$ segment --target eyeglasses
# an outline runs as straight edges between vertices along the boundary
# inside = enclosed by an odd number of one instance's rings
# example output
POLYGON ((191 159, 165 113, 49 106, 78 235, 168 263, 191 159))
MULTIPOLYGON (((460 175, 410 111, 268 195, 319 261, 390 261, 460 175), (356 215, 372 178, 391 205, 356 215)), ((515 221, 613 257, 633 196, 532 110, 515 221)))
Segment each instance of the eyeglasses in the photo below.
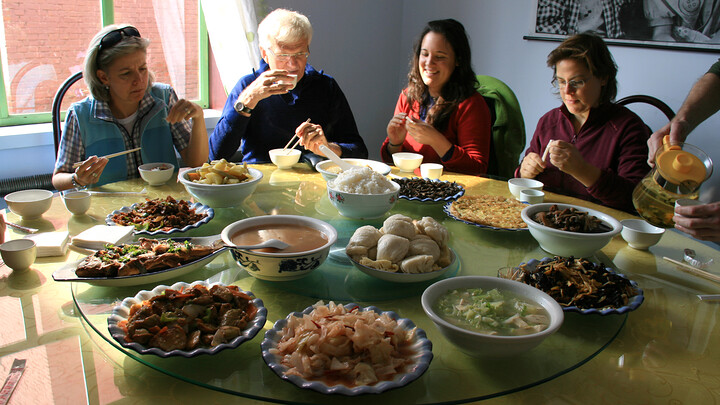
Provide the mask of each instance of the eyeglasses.
POLYGON ((288 62, 292 58, 297 60, 302 61, 306 60, 309 56, 309 52, 301 52, 293 54, 277 54, 268 48, 267 51, 275 57, 278 62, 288 62))
POLYGON ((582 88, 586 82, 585 80, 574 80, 566 81, 562 79, 554 78, 552 82, 553 86, 557 88, 562 90, 568 86, 574 90, 578 90, 582 88))
POLYGON ((135 27, 129 26, 122 28, 116 29, 105 34, 100 41, 98 49, 98 53, 104 49, 110 48, 118 44, 125 37, 141 37, 139 31, 135 27))

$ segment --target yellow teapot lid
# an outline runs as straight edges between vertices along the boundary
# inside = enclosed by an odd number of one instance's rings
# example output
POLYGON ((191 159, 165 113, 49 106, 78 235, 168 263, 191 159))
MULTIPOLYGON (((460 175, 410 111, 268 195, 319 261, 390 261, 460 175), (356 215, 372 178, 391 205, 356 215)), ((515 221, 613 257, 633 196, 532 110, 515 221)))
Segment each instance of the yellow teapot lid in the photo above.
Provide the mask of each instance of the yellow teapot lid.
POLYGON ((675 184, 679 184, 690 181, 700 184, 706 179, 706 168, 704 164, 698 157, 691 153, 683 150, 678 145, 669 145, 669 134, 663 138, 663 145, 664 151, 659 154, 656 158, 656 165, 663 178, 675 184))

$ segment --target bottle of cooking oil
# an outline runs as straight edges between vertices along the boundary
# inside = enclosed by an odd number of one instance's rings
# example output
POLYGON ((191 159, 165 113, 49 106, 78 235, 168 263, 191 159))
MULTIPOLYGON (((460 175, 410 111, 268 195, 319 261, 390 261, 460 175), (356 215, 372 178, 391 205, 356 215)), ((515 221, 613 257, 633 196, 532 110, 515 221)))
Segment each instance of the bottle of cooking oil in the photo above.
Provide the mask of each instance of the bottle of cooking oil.
POLYGON ((641 182, 635 188, 632 195, 633 203, 640 216, 655 226, 669 228, 674 226, 672 219, 674 212, 674 205, 676 200, 681 198, 698 199, 700 185, 712 174, 713 165, 710 158, 701 150, 695 146, 685 143, 670 145, 666 135, 663 145, 655 154, 655 166, 641 182))

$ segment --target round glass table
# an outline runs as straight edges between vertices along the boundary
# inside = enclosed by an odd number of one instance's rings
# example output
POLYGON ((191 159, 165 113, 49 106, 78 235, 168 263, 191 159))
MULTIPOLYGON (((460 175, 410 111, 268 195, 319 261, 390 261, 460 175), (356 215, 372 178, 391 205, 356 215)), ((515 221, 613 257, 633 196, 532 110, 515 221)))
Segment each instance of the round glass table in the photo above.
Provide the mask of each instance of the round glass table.
MULTIPOLYGON (((237 266, 227 251, 205 266, 183 277, 167 279, 163 284, 168 285, 178 281, 204 280, 237 285, 240 289, 251 291, 263 301, 268 310, 268 321, 264 329, 253 339, 232 350, 226 350, 212 356, 162 358, 152 355, 143 355, 123 347, 112 338, 107 328, 107 318, 113 307, 126 297, 133 296, 140 290, 152 290, 156 284, 127 287, 102 287, 72 282, 72 297, 84 321, 106 341, 121 352, 143 364, 188 383, 252 399, 281 403, 363 403, 368 401, 368 396, 352 397, 329 396, 300 388, 279 378, 262 360, 260 346, 265 330, 292 312, 302 310, 320 300, 341 303, 354 302, 362 306, 373 305, 412 320, 432 341, 434 358, 424 375, 405 386, 372 397, 372 401, 380 403, 461 403, 496 397, 538 385, 571 371, 590 360, 608 346, 623 328, 628 314, 603 316, 566 313, 564 323, 560 330, 530 352, 511 358, 473 358, 462 353, 442 336, 422 310, 419 299, 425 288, 436 280, 418 283, 400 284, 376 279, 356 269, 344 253, 344 248, 356 227, 369 224, 379 228, 384 218, 373 220, 352 220, 340 216, 327 198, 324 182, 319 174, 304 169, 284 171, 261 165, 265 177, 253 195, 236 208, 215 208, 215 218, 207 224, 176 236, 203 236, 217 234, 229 223, 254 215, 290 214, 310 216, 326 221, 337 229, 339 236, 327 259, 319 268, 303 279, 284 282, 273 282, 256 279, 237 266)), ((401 213, 416 219, 429 215, 447 227, 451 235, 450 245, 459 257, 453 267, 439 278, 467 275, 495 276, 500 268, 547 256, 527 231, 502 231, 472 226, 452 219, 443 213, 443 203, 423 203, 401 199, 389 214, 401 213)), ((453 180, 465 185, 467 194, 495 194, 508 195, 506 182, 467 176, 455 176, 453 180)), ((150 198, 172 195, 177 199, 191 199, 179 183, 148 189, 150 198)), ((141 190, 144 186, 138 179, 106 186, 110 190, 141 190)), ((115 209, 137 202, 139 198, 121 196, 108 203, 115 209)), ((599 252, 594 259, 611 263, 609 259, 599 252)))

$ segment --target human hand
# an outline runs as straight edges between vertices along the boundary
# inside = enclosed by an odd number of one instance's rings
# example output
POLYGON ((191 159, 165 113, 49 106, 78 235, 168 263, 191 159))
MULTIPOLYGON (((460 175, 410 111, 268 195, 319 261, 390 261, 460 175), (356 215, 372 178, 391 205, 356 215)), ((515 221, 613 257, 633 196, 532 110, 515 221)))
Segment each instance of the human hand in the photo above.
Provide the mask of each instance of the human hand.
POLYGON ((329 145, 321 125, 311 123, 306 121, 296 128, 295 134, 300 138, 300 144, 306 149, 318 155, 325 156, 319 149, 320 145, 324 145, 329 147, 329 145))
POLYGON ((444 136, 431 125, 421 121, 413 119, 408 117, 405 121, 405 127, 409 136, 419 143, 425 145, 429 145, 439 136, 444 138, 444 136))
POLYGON ((689 126, 686 120, 673 120, 657 131, 652 134, 648 141, 648 164, 652 167, 654 167, 655 163, 654 159, 658 149, 662 146, 664 137, 665 135, 669 135, 669 144, 678 144, 684 142, 689 132, 689 126))
POLYGON ((573 144, 559 140, 552 140, 548 145, 547 158, 556 167, 560 170, 575 177, 587 166, 587 163, 578 150, 573 144))
POLYGON ((388 141, 394 145, 398 145, 403 143, 407 133, 405 127, 407 117, 407 113, 398 113, 392 117, 388 124, 387 129, 388 141))
POLYGON ((273 95, 280 94, 285 94, 295 87, 295 81, 298 76, 289 74, 287 70, 274 69, 276 70, 268 70, 264 72, 259 76, 242 91, 239 98, 244 104, 250 108, 254 108, 260 101, 273 95))
POLYGON ((540 155, 534 152, 529 152, 523 159, 521 163, 520 172, 520 176, 523 178, 534 178, 545 170, 546 166, 542 159, 540 155))
POLYGON ((79 184, 85 186, 93 184, 97 182, 109 160, 108 159, 95 156, 91 156, 91 157, 82 162, 75 170, 76 180, 79 184))
POLYGON ((720 241, 720 201, 708 204, 689 206, 679 206, 675 207, 675 214, 672 218, 675 223, 675 228, 696 238, 709 241, 720 241))
POLYGON ((203 119, 204 117, 203 109, 198 105, 185 99, 180 99, 171 107, 166 118, 166 122, 173 124, 183 120, 194 119, 203 119))

